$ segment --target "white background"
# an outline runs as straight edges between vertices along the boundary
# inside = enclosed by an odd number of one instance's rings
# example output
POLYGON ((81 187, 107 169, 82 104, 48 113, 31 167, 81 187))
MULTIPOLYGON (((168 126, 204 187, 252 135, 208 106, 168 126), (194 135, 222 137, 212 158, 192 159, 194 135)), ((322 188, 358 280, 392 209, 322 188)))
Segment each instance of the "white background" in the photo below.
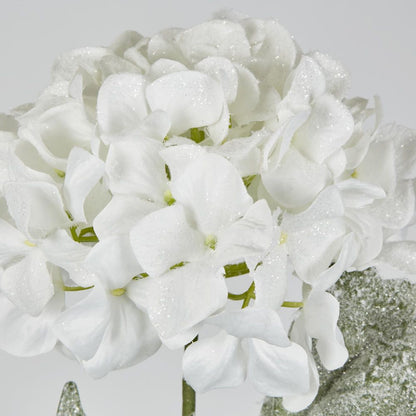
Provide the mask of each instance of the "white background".
MULTIPOLYGON (((202 2, 179 0, 169 2, 157 0, 148 1, 66 0, 0 0, 0 113, 34 99, 48 83, 49 71, 55 56, 62 52, 76 47, 106 45, 125 29, 134 29, 147 36, 170 26, 188 27, 208 19, 219 9, 232 8, 258 18, 277 18, 293 35, 304 51, 318 49, 339 59, 353 73, 351 94, 371 98, 375 93, 381 96, 386 122, 394 121, 416 129, 416 2, 412 0, 366 0, 316 0, 290 1, 244 0, 223 2, 216 0, 202 2)), ((142 364, 130 369, 116 372, 98 381, 90 379, 77 364, 56 353, 34 358, 14 358, 0 351, 0 415, 5 416, 54 415, 62 386, 68 380, 76 381, 80 389, 85 411, 88 416, 180 415, 181 352, 162 351, 142 364)), ((197 416, 258 416, 262 397, 247 384, 238 389, 215 391, 198 397, 197 416)))

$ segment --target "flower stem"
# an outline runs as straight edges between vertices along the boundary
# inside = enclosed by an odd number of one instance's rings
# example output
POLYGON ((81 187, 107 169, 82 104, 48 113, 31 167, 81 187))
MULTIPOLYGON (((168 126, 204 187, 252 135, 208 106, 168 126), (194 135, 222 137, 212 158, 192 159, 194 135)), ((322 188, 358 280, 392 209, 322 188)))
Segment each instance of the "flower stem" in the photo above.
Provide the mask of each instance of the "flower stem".
MULTIPOLYGON (((196 407, 196 394, 193 388, 186 382, 184 378, 182 380, 182 416, 194 416, 196 407)), ((194 342, 198 341, 198 335, 190 343, 185 346, 185 350, 194 342)))
POLYGON ((282 307, 291 308, 301 308, 305 305, 304 304, 303 302, 297 302, 286 301, 281 304, 282 307))
POLYGON ((188 385, 186 381, 182 378, 182 416, 194 416, 195 414, 196 397, 195 392, 192 387, 188 385))

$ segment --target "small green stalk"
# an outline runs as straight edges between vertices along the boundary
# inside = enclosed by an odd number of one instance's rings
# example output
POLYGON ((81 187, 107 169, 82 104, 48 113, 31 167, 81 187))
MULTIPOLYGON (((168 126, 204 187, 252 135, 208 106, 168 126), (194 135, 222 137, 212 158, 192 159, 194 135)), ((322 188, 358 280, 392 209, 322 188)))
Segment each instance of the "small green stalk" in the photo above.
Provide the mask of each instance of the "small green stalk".
MULTIPOLYGON (((196 394, 194 389, 186 382, 184 378, 182 380, 182 416, 194 416, 196 407, 196 394)), ((194 342, 198 341, 198 337, 195 337, 195 339, 185 346, 185 350, 194 342)))

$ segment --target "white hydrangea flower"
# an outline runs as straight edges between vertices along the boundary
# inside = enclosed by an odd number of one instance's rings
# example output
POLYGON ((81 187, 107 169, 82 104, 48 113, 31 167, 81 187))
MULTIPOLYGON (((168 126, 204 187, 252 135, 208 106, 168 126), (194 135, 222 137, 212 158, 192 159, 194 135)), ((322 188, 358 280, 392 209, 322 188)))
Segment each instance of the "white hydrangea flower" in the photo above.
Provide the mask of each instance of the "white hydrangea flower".
POLYGON ((0 306, 1 348, 18 355, 33 355, 51 350, 59 340, 95 378, 140 361, 155 353, 162 342, 172 348, 184 347, 209 324, 220 332, 191 344, 184 354, 184 374, 189 383, 199 391, 240 384, 247 378, 264 394, 281 396, 288 411, 302 410, 313 401, 320 384, 313 356, 312 338, 323 365, 329 369, 339 368, 348 357, 337 324, 339 303, 327 290, 347 271, 376 267, 382 278, 403 278, 415 282, 416 241, 406 239, 406 231, 414 224, 416 160, 415 131, 393 125, 381 126, 381 108, 377 97, 373 109, 364 98, 347 98, 350 76, 339 62, 320 52, 304 53, 277 20, 263 20, 227 13, 188 29, 166 29, 147 38, 133 31, 125 32, 110 47, 87 47, 61 54, 54 65, 51 83, 35 103, 21 106, 10 115, 0 115, 0 306), (242 275, 252 283, 244 294, 229 293, 228 278, 242 275), (300 281, 305 289, 301 299, 286 301, 287 287, 300 281), (283 305, 299 309, 284 326, 281 319, 283 305), (78 302, 65 302, 73 290, 87 294, 78 302), (243 310, 234 310, 230 303, 243 300, 243 310))
POLYGON ((127 239, 119 237, 112 237, 99 242, 90 252, 86 260, 86 265, 94 276, 92 280, 94 287, 89 295, 81 301, 65 310, 54 324, 54 331, 59 339, 83 364, 86 370, 94 377, 101 377, 112 370, 125 367, 143 360, 157 351, 160 345, 160 341, 145 312, 138 308, 131 299, 130 288, 135 285, 140 285, 141 281, 131 280, 142 272, 140 265, 136 262, 127 239))

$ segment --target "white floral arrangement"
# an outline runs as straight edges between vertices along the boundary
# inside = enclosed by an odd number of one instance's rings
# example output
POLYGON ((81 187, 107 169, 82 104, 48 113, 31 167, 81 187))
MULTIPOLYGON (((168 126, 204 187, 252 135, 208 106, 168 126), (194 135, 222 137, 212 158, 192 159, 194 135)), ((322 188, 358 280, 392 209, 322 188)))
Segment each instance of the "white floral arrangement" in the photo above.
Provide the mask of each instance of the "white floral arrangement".
MULTIPOLYGON (((183 357, 184 385, 190 392, 237 386, 247 379, 264 395, 283 398, 284 408, 294 413, 310 406, 318 392, 319 380, 312 339, 322 365, 329 370, 340 369, 349 357, 338 325, 339 301, 328 291, 346 271, 362 271, 374 266, 380 278, 416 280, 416 243, 405 238, 415 213, 416 133, 402 126, 380 124, 381 112, 378 98, 372 106, 364 98, 347 98, 350 76, 340 63, 321 52, 303 53, 288 32, 276 21, 226 15, 187 29, 167 29, 149 37, 126 31, 111 47, 87 47, 62 54, 53 66, 52 81, 35 103, 20 107, 0 117, 0 178, 1 200, 0 239, 0 348, 17 356, 34 356, 57 348, 80 362, 91 377, 104 377, 108 372, 137 364, 156 353, 162 344, 174 349, 187 347, 183 357), (301 287, 297 299, 289 296, 288 288, 301 287)), ((186 395, 184 415, 194 414, 194 397, 186 395)))

